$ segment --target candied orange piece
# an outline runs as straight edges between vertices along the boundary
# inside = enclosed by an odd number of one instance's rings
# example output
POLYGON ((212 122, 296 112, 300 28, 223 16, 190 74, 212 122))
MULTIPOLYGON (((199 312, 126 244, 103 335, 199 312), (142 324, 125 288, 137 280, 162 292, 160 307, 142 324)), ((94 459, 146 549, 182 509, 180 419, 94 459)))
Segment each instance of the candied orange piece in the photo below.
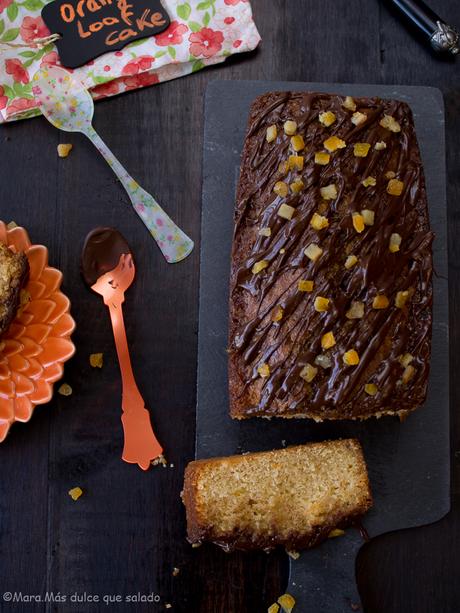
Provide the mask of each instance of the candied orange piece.
POLYGON ((298 283, 298 290, 304 292, 309 292, 313 291, 314 283, 312 280, 299 280, 298 283))
POLYGON ((89 362, 90 360, 90 365, 94 368, 102 368, 103 364, 103 353, 95 353, 90 355, 89 362))
POLYGON ((304 166, 304 156, 290 155, 288 161, 289 169, 295 171, 295 170, 299 171, 302 171, 304 166))
POLYGON ((315 212, 312 217, 310 221, 310 225, 316 230, 320 230, 325 228, 329 226, 329 222, 327 218, 315 212))
POLYGON ((403 374, 402 376, 402 380, 403 384, 407 384, 414 376, 416 371, 414 367, 413 366, 409 364, 405 369, 403 374))
POLYGON ((317 312, 324 312, 328 310, 329 306, 330 300, 326 298, 321 296, 317 296, 315 299, 314 303, 314 307, 317 312))
POLYGON ((359 233, 363 232, 365 228, 364 219, 362 215, 358 213, 353 213, 352 216, 352 220, 354 229, 359 233))
POLYGON ((357 126, 366 121, 367 117, 367 115, 363 113, 359 112, 355 112, 354 114, 353 112, 352 118, 351 120, 353 124, 357 126))
POLYGON ((349 310, 346 313, 346 317, 349 319, 359 319, 363 317, 364 315, 364 303, 359 301, 353 301, 350 306, 349 310))
POLYGON ((395 253, 399 251, 402 240, 402 237, 397 233, 393 233, 390 238, 389 247, 389 251, 393 253, 395 253))
POLYGON ((304 367, 303 367, 300 373, 300 377, 304 379, 307 383, 310 383, 315 377, 319 369, 309 364, 308 364, 304 367))
POLYGON ((283 203, 278 210, 277 215, 287 220, 291 220, 295 212, 295 208, 291 206, 284 203, 283 203))
POLYGON ((345 262, 345 267, 346 269, 350 269, 358 262, 358 258, 354 255, 353 254, 348 256, 345 262))
POLYGON ((289 189, 287 184, 286 183, 282 181, 277 181, 279 182, 276 182, 273 188, 273 190, 278 196, 282 197, 286 197, 288 193, 289 189))
POLYGON ((357 157, 366 157, 368 154, 371 145, 368 143, 355 143, 354 146, 354 156, 357 157))
POLYGON ((265 260, 261 260, 259 261, 254 263, 253 267, 252 268, 252 272, 253 274, 257 274, 263 270, 264 269, 268 267, 269 263, 269 261, 265 260))
POLYGON ((377 394, 378 390, 378 386, 372 383, 367 383, 369 384, 365 384, 364 389, 366 394, 373 396, 377 394))
POLYGON ((268 364, 264 363, 262 363, 257 369, 259 375, 263 378, 268 378, 270 375, 270 368, 268 364))
POLYGON ((304 182, 299 178, 291 182, 290 187, 291 191, 296 194, 301 192, 303 190, 304 186, 304 182))
POLYGON ((296 135, 291 137, 291 145, 294 151, 298 152, 304 149, 305 147, 305 143, 302 135, 296 135))
POLYGON ((402 366, 406 367, 412 362, 414 358, 413 357, 410 353, 406 353, 406 354, 400 356, 398 359, 402 366))
POLYGON ((321 152, 316 152, 314 160, 315 164, 322 165, 326 165, 329 163, 330 159, 330 155, 329 153, 321 152))
POLYGON ((284 124, 284 130, 285 134, 291 136, 295 134, 297 129, 297 124, 295 121, 291 120, 287 120, 284 124))
POLYGON ((282 161, 281 161, 278 167, 278 172, 283 176, 284 176, 288 173, 289 169, 289 162, 286 160, 282 161))
POLYGON ((342 106, 348 110, 355 111, 356 111, 356 104, 351 96, 346 96, 344 101, 342 104, 342 106))
POLYGON ((348 351, 343 355, 343 360, 346 365, 357 365, 359 362, 359 357, 357 352, 353 349, 352 349, 348 351))
POLYGON ((332 112, 330 111, 326 111, 319 114, 319 119, 320 123, 327 127, 331 126, 336 120, 336 115, 332 112))
POLYGON ((70 396, 73 392, 72 388, 69 384, 65 383, 63 383, 58 389, 58 393, 61 395, 66 396, 70 396))
POLYGON ((321 188, 320 187, 320 191, 321 197, 325 200, 332 200, 336 198, 338 194, 337 189, 335 184, 330 184, 326 186, 321 188))
POLYGON ((375 212, 371 210, 367 209, 364 209, 360 211, 365 225, 370 226, 374 225, 375 217, 375 212))
POLYGON ((336 529, 331 530, 328 535, 328 538, 334 538, 342 536, 346 533, 345 532, 343 529, 334 528, 336 529))
POLYGON ((58 156, 61 158, 66 158, 69 154, 73 147, 73 145, 69 143, 70 144, 59 144, 57 147, 58 156))
POLYGON ((296 602, 295 600, 290 594, 286 593, 278 598, 278 602, 281 606, 284 612, 285 613, 291 613, 294 607, 296 602))
POLYGON ((375 309, 384 309, 388 308, 389 304, 389 300, 388 299, 385 295, 381 294, 380 295, 376 295, 373 300, 372 307, 375 309))
POLYGON ((387 186, 386 190, 388 194, 392 195, 397 196, 401 195, 402 192, 404 187, 404 183, 401 181, 397 179, 390 179, 387 186))
POLYGON ((277 322, 281 320, 283 318, 284 312, 283 308, 280 306, 278 306, 272 318, 273 323, 274 322, 277 322))
POLYGON ((321 344, 323 349, 328 349, 334 346, 336 343, 334 336, 332 332, 327 332, 322 336, 321 340, 321 344))
POLYGON ((83 494, 83 490, 79 487, 78 486, 69 490, 68 494, 69 494, 71 498, 75 501, 79 499, 82 495, 83 494))
POLYGON ((268 143, 270 143, 277 139, 277 127, 276 125, 272 125, 267 128, 266 135, 266 139, 268 143))
POLYGON ((396 133, 401 131, 401 128, 399 123, 391 116, 385 114, 381 121, 379 122, 381 126, 391 131, 396 133))
POLYGON ((403 308, 405 305, 409 297, 409 291, 405 290, 407 291, 401 291, 397 292, 395 300, 395 306, 398 308, 403 308))
POLYGON ((334 152, 338 149, 346 147, 346 145, 345 141, 335 136, 332 136, 325 140, 323 144, 326 149, 330 152, 334 152))
POLYGON ((312 243, 304 250, 304 254, 312 261, 315 261, 322 255, 323 251, 317 244, 313 243, 312 243))

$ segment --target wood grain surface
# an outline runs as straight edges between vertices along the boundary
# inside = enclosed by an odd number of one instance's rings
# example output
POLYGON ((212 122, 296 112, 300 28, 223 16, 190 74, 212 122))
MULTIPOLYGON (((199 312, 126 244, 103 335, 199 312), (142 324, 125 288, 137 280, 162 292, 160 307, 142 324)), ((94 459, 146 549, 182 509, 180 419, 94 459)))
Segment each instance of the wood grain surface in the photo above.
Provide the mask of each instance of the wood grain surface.
MULTIPOLYGON (((30 424, 16 425, 0 448, 0 611, 25 611, 163 611, 170 602, 174 611, 193 613, 262 613, 285 588, 287 564, 284 554, 228 555, 207 545, 193 551, 185 542, 185 519, 179 497, 184 466, 194 455, 194 442, 202 134, 204 90, 209 79, 257 79, 414 84, 440 87, 446 102, 450 274, 453 485, 451 514, 438 523, 424 528, 384 535, 364 547, 358 559, 358 581, 366 613, 456 613, 460 608, 460 419, 456 413, 460 400, 460 387, 456 375, 460 368, 460 287, 458 280, 460 265, 460 151, 460 62, 438 60, 406 31, 385 6, 374 0, 323 1, 289 0, 252 0, 254 14, 264 42, 257 51, 191 76, 96 104, 95 127, 141 185, 156 196, 171 215, 198 244, 193 254, 182 264, 167 266, 105 162, 82 136, 59 133, 40 118, 0 127, 0 218, 27 226, 33 241, 49 246, 51 264, 64 271, 64 288, 72 302, 77 353, 65 369, 65 379, 75 390, 71 397, 56 396, 50 404, 37 408, 30 424), (79 255, 86 232, 100 224, 117 226, 128 237, 137 260, 137 280, 127 294, 125 317, 136 377, 172 465, 145 473, 121 461, 120 380, 108 315, 99 297, 85 290, 79 274, 79 255), (66 603, 50 602, 6 603, 1 595, 6 592, 35 596, 66 595, 66 603), (73 142, 74 148, 68 159, 58 159, 55 148, 59 142, 73 142), (102 371, 89 367, 89 353, 104 352, 105 364, 102 371), (159 595, 161 603, 127 603, 126 596, 159 595), (74 503, 66 492, 78 484, 85 495, 74 503), (70 601, 78 593, 79 603, 70 601), (100 602, 88 602, 95 595, 100 602)), ((458 0, 431 0, 431 5, 445 18, 460 25, 458 0)))

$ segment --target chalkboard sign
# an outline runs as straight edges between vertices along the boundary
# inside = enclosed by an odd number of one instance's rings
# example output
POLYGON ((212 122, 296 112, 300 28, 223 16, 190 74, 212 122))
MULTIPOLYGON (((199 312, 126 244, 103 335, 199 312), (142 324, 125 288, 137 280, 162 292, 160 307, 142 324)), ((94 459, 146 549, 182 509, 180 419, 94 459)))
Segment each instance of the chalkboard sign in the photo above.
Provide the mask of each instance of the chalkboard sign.
POLYGON ((69 68, 76 68, 107 52, 118 50, 135 40, 151 36, 165 30, 170 24, 169 17, 159 0, 54 0, 42 8, 42 18, 50 31, 61 35, 56 44, 62 65, 69 68))

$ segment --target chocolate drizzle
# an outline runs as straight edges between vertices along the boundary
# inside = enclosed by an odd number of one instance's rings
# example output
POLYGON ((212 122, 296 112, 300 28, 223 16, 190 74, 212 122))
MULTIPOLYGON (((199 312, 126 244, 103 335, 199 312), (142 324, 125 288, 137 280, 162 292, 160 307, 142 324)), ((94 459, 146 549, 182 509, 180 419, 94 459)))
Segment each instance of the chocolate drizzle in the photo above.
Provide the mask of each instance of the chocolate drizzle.
POLYGON ((404 102, 371 98, 355 99, 358 111, 368 115, 365 122, 356 127, 351 121, 352 112, 342 107, 344 97, 322 94, 281 92, 263 95, 253 104, 242 162, 236 210, 231 287, 230 355, 230 384, 232 415, 239 418, 257 415, 308 416, 320 419, 359 417, 413 410, 424 400, 428 375, 431 337, 432 265, 431 246, 433 238, 429 225, 423 172, 410 109, 404 102), (305 141, 304 170, 281 175, 277 167, 292 154, 289 137, 283 133, 283 122, 294 118, 305 141), (332 152, 329 164, 322 166, 314 163, 314 152, 324 151, 323 141, 334 134, 346 142, 346 148, 332 152), (310 385, 299 376, 302 368, 323 353, 331 359, 332 367, 320 370, 310 385), (305 186, 301 192, 282 198, 273 193, 273 184, 281 180, 289 184, 300 176, 305 186), (375 211, 375 223, 359 234, 353 228, 352 213, 365 209, 375 211), (407 385, 400 384, 404 369, 397 357, 411 352, 416 375, 407 385), (405 185, 400 197, 386 193, 388 170, 405 185), (364 318, 349 320, 345 315, 353 300, 365 303, 364 318), (317 232, 309 224, 314 211, 327 216, 330 226, 317 232), (396 118, 402 129, 396 134, 378 125, 384 114, 396 118), (322 201, 318 189, 334 182, 339 193, 335 200, 322 201), (324 254, 314 263, 303 254, 309 243, 318 243, 324 254), (343 363, 343 353, 354 348, 361 358, 358 366, 348 367, 343 363), (388 309, 378 310, 371 308, 375 294, 385 294, 391 303, 388 309), (330 310, 318 314, 312 306, 317 295, 330 299, 330 310), (327 129, 318 120, 319 112, 331 110, 336 116, 336 122, 327 129), (321 348, 321 336, 330 330, 334 335, 337 345, 325 352, 321 348), (283 201, 296 209, 290 222, 276 215, 283 201), (353 144, 359 142, 372 144, 367 157, 354 157, 353 144), (396 293, 409 290, 411 299, 403 309, 395 307, 396 293), (314 291, 307 294, 296 289, 299 279, 314 280, 314 291), (399 252, 391 253, 388 247, 393 232, 403 237, 399 252), (266 143, 266 128, 275 123, 279 131, 275 142, 266 143), (253 263, 266 259, 270 265, 259 274, 252 274, 253 263), (262 363, 270 365, 270 377, 261 379, 256 368, 262 363), (373 398, 364 393, 365 383, 375 383, 379 391, 373 398), (349 270, 343 266, 348 254, 356 255, 359 263, 349 270), (361 182, 368 176, 376 177, 376 186, 364 187, 361 182), (281 321, 273 321, 274 311, 280 306, 284 311, 281 321), (272 229, 269 237, 257 234, 262 226, 272 229), (378 141, 385 141, 386 149, 373 149, 378 141))
POLYGON ((104 274, 116 268, 120 260, 121 254, 129 254, 131 251, 126 240, 118 230, 110 227, 98 227, 91 231, 86 237, 82 251, 81 268, 82 275, 87 285, 90 287, 104 274))

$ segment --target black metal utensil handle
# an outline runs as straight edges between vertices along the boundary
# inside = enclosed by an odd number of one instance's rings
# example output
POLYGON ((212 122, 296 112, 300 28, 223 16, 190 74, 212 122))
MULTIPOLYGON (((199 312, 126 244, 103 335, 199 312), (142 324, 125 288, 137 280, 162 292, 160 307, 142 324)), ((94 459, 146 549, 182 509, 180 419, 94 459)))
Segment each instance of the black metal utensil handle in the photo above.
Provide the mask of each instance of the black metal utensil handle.
POLYGON ((300 613, 351 613, 355 611, 362 611, 360 596, 357 588, 355 572, 356 558, 360 548, 365 542, 358 529, 347 529, 343 536, 331 538, 316 548, 303 552, 299 559, 290 561, 290 572, 287 590, 296 600, 296 610, 300 613))
POLYGON ((460 35, 456 28, 448 24, 440 17, 422 0, 387 0, 389 4, 395 7, 402 15, 406 22, 412 25, 419 33, 431 46, 435 51, 457 55, 460 51, 460 35))

